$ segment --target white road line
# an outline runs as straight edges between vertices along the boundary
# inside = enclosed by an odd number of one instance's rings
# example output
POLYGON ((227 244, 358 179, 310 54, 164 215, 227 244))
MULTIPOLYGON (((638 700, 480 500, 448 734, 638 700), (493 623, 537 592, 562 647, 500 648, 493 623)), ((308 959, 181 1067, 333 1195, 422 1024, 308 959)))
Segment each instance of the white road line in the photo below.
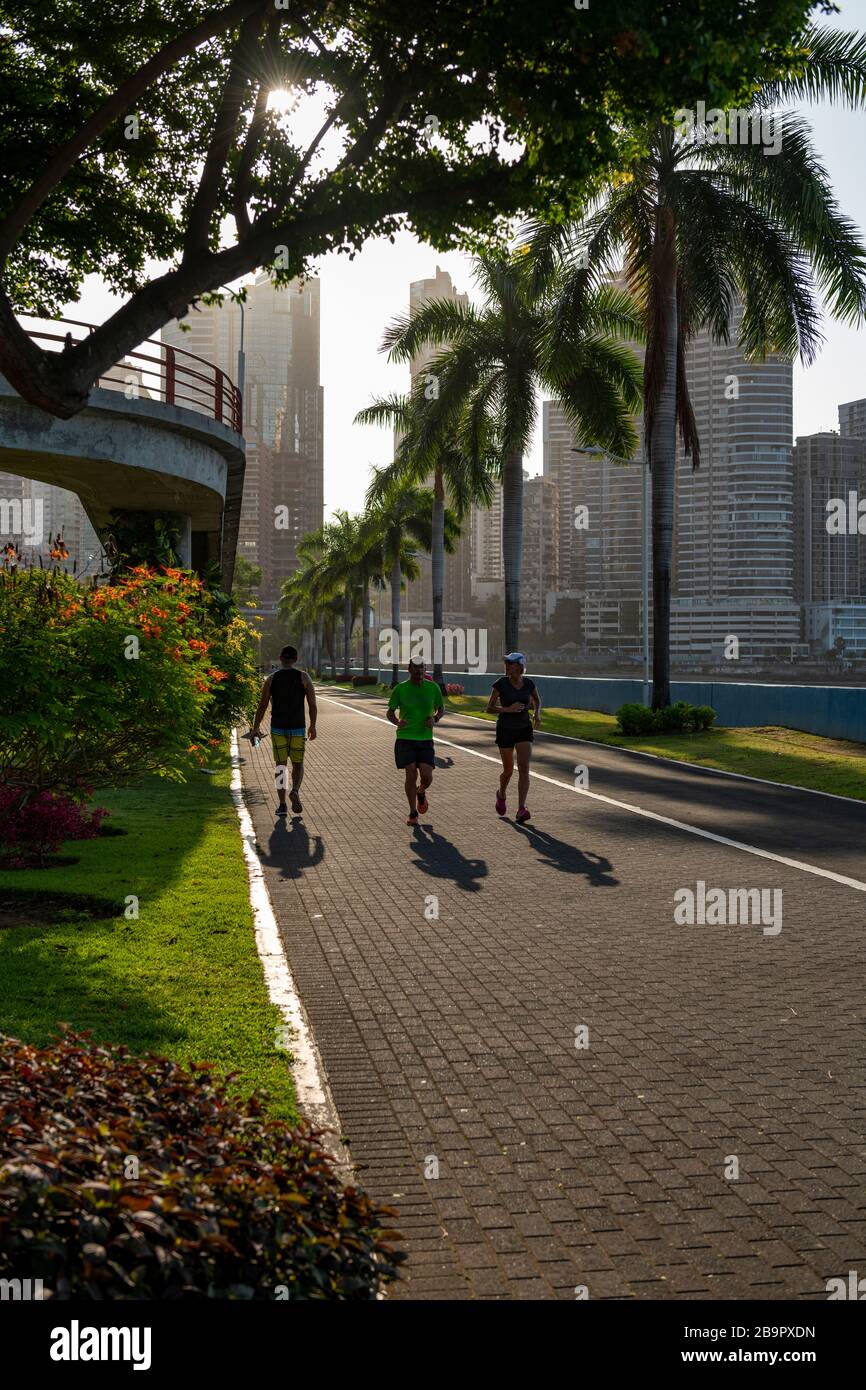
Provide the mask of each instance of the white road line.
MULTIPOLYGON (((625 802, 583 789, 555 778, 530 770, 530 776, 542 781, 568 790, 581 797, 585 797, 720 844, 832 881, 866 893, 866 883, 823 868, 771 852, 625 802)), ((434 735, 434 741, 499 765, 500 759, 434 735)), ((324 695, 323 698, 358 714, 384 724, 389 722, 382 717, 357 708, 350 704, 324 695)))
MULTIPOLYGON (((778 787, 790 791, 795 791, 842 801, 849 806, 865 806, 862 799, 805 787, 798 784, 783 783, 770 779, 763 778, 653 754, 644 750, 632 749, 619 745, 609 744, 572 735, 564 735, 548 730, 539 730, 536 734, 548 738, 556 738, 571 742, 582 743, 605 750, 654 760, 664 764, 686 770, 713 774, 778 787)), ((460 714, 464 718, 473 718, 473 716, 460 714)))
MULTIPOLYGON (((786 783, 673 758, 666 757, 645 751, 588 739, 575 735, 565 735, 549 730, 536 730, 537 736, 584 744, 617 753, 646 758, 689 771, 695 771, 737 779, 842 801, 849 806, 866 806, 863 799, 828 792, 795 784, 786 783)), ((494 722, 481 719, 467 712, 452 710, 454 717, 473 720, 482 724, 494 722)))
POLYGON ((299 1107, 314 1125, 335 1132, 323 1136, 320 1142, 335 1156, 344 1176, 352 1171, 348 1154, 339 1141, 342 1129, 323 1065, 306 1012, 296 988, 272 906, 257 849, 256 835, 243 795, 237 730, 232 730, 232 759, 231 793, 238 814, 249 881, 249 895, 254 919, 256 947, 261 961, 270 999, 292 1031, 291 1065, 299 1107))

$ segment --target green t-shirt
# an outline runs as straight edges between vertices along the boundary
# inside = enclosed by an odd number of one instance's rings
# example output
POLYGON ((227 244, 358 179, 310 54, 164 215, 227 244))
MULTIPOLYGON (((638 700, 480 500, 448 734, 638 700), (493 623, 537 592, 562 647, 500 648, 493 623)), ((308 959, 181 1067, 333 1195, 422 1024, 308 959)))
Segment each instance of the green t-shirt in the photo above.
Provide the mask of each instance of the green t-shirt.
POLYGON ((409 680, 399 683, 391 692, 388 708, 399 712, 400 717, 408 721, 406 727, 396 729, 396 738, 417 741, 426 741, 433 738, 433 727, 424 722, 441 705, 441 692, 437 683, 423 679, 418 685, 409 680))

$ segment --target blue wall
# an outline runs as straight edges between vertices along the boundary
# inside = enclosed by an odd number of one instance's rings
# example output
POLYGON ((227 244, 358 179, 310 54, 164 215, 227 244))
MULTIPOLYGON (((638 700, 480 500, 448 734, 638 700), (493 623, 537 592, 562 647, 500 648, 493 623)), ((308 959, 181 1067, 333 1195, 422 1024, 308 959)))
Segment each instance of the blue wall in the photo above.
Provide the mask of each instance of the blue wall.
MULTIPOLYGON (((733 682, 672 682, 672 699, 713 706, 717 713, 717 724, 735 727, 782 726, 831 737, 866 742, 866 687, 757 684, 733 682)), ((554 707, 594 710, 613 714, 625 702, 643 702, 643 682, 627 678, 588 678, 533 675, 544 703, 554 707)), ((462 683, 467 694, 488 694, 499 673, 485 673, 445 673, 446 680, 462 683)), ((389 668, 378 671, 379 679, 390 683, 389 668)))

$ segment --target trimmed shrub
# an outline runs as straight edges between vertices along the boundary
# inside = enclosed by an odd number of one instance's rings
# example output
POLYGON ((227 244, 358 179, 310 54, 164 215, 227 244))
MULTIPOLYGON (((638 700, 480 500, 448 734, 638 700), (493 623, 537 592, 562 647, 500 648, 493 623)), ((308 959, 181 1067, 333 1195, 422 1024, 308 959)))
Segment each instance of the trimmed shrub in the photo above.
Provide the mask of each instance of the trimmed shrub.
POLYGON ((66 795, 44 791, 27 800, 23 791, 3 786, 0 790, 0 867, 25 867, 31 864, 42 865, 46 855, 54 854, 66 840, 96 838, 103 832, 102 821, 108 813, 103 807, 89 812, 77 801, 66 795))
POLYGON ((690 732, 694 728, 692 717, 692 707, 688 702, 678 701, 655 712, 655 727, 662 732, 690 732))
POLYGON ((110 1300, 197 1298, 373 1301, 381 1285, 394 1279, 404 1255, 393 1248, 389 1208, 375 1206, 361 1190, 341 1186, 331 1158, 318 1143, 319 1131, 269 1119, 259 1096, 245 1101, 229 1095, 204 1064, 183 1068, 164 1057, 132 1057, 124 1048, 94 1044, 87 1036, 68 1033, 44 1049, 0 1036, 0 1278, 42 1278, 45 1297, 110 1300))
POLYGON ((378 682, 378 677, 371 674, 367 675, 353 675, 351 679, 351 683, 353 687, 360 686, 376 685, 378 682))
POLYGON ((704 730, 710 728, 714 722, 716 717, 716 711, 711 707, 707 705, 701 705, 703 706, 693 707, 693 718, 696 730, 704 730))
POLYGON ((655 726, 653 711, 640 703, 626 703, 621 706, 616 715, 622 733, 626 735, 638 735, 651 732, 655 726))
POLYGON ((709 729, 717 714, 710 706, 695 707, 684 701, 679 701, 656 712, 639 703, 627 703, 620 707, 616 715, 622 733, 628 736, 636 736, 654 732, 675 733, 689 733, 709 729))
POLYGON ((445 688, 445 693, 448 695, 462 695, 465 693, 465 689, 463 685, 458 683, 446 683, 445 688))

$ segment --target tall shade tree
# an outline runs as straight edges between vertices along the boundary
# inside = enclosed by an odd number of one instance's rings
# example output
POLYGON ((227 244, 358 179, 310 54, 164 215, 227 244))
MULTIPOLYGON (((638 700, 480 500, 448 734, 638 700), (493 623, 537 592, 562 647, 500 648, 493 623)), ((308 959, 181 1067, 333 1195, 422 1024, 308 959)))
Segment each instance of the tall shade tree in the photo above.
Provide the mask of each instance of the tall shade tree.
POLYGON ((643 328, 627 293, 604 284, 574 303, 566 279, 556 271, 537 283, 525 273, 519 260, 503 256, 480 256, 475 263, 475 277, 485 299, 481 308, 433 299, 392 324, 384 340, 392 360, 409 361, 422 350, 447 344, 429 361, 425 373, 437 383, 436 394, 418 414, 412 442, 420 459, 457 429, 467 439, 470 456, 484 432, 488 441, 494 441, 502 486, 505 641, 510 650, 519 646, 523 516, 523 462, 537 419, 537 388, 545 390, 561 400, 568 420, 587 443, 598 444, 618 454, 630 455, 638 442, 631 417, 640 404, 639 367, 624 338, 639 336, 643 328))
POLYGON ((741 305, 740 347, 754 361, 775 353, 812 362, 821 342, 821 298, 842 321, 857 322, 866 314, 866 256, 857 227, 841 212, 803 120, 793 113, 769 113, 770 103, 798 97, 840 97, 861 106, 866 98, 866 37, 811 29, 801 39, 808 61, 788 81, 768 80, 749 111, 731 113, 737 122, 702 121, 680 110, 677 124, 656 123, 635 142, 649 152, 637 155, 584 220, 569 225, 535 224, 528 236, 530 279, 539 286, 559 274, 575 307, 591 296, 620 263, 642 313, 646 341, 643 394, 645 452, 652 476, 653 708, 670 704, 670 629, 677 429, 695 468, 700 464, 700 446, 686 378, 685 347, 694 332, 707 328, 718 341, 729 341, 741 305), (762 133, 762 143, 749 140, 754 129, 762 133))
POLYGON ((100 0, 97 24, 86 0, 0 0, 0 146, 0 369, 25 399, 61 417, 81 411, 95 382, 128 352, 218 288, 264 266, 287 283, 327 251, 355 252, 370 235, 393 235, 403 226, 442 250, 493 235, 501 218, 573 203, 580 193, 621 160, 630 129, 674 108, 692 91, 715 106, 744 99, 760 63, 785 72, 797 54, 790 41, 812 6, 805 0, 668 0, 660 21, 658 0, 611 4, 530 6, 522 0, 378 0, 372 5, 349 0, 136 0, 100 0), (17 320, 24 311, 50 317, 75 298, 87 274, 98 272, 125 301, 95 332, 55 353, 39 348, 17 320))
POLYGON ((444 621, 445 554, 455 548, 456 538, 472 504, 489 506, 493 497, 492 459, 481 431, 472 436, 466 419, 458 423, 458 430, 428 437, 424 423, 429 404, 425 397, 425 386, 419 380, 411 394, 390 396, 376 401, 356 415, 356 423, 394 426, 401 435, 394 462, 375 476, 368 494, 368 501, 384 500, 394 484, 425 486, 432 478, 431 533, 431 563, 434 657, 433 678, 442 686, 441 637, 444 621), (454 517, 449 520, 449 502, 454 517), (424 435, 423 448, 419 441, 424 435))
MULTIPOLYGON (((367 495, 367 511, 372 517, 381 542, 383 567, 388 576, 391 598, 391 626, 398 642, 401 628, 401 593, 404 583, 417 579, 421 571, 416 557, 418 551, 430 552, 432 544, 432 490, 393 478, 386 469, 376 469, 367 495)), ((451 513, 446 510, 444 543, 446 550, 453 549, 458 526, 451 513)), ((391 686, 397 685, 400 665, 395 661, 392 665, 391 686)))

